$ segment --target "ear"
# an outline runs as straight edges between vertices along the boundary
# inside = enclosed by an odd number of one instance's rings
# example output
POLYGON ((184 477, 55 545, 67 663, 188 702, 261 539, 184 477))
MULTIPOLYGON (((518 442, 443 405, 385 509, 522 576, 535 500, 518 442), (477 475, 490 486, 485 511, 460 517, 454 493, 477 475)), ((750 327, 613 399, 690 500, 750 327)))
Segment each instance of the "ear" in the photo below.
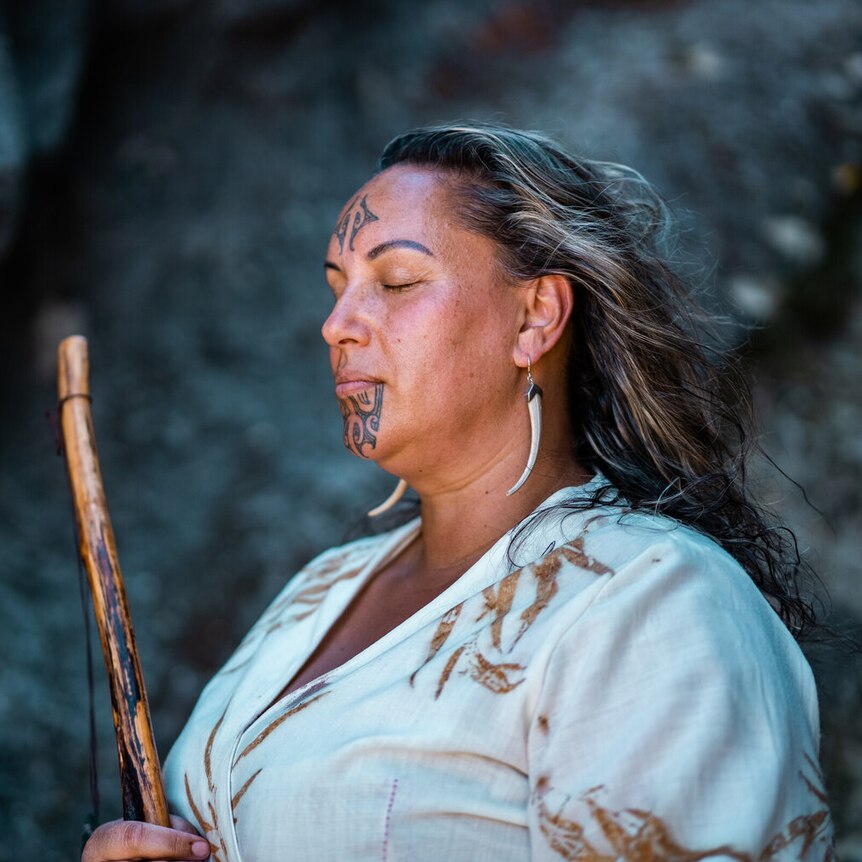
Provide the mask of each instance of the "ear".
POLYGON ((528 360, 534 365, 559 342, 565 333, 573 308, 574 301, 572 285, 565 276, 557 274, 548 274, 528 282, 524 294, 523 319, 513 351, 513 358, 516 365, 523 368, 527 368, 528 360))

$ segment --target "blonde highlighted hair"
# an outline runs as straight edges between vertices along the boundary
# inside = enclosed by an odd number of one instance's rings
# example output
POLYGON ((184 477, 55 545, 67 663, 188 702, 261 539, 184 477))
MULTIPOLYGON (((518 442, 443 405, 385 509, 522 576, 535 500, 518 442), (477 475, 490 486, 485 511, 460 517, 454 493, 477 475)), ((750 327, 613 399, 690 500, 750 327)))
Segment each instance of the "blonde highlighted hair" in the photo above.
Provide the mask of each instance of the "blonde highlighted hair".
MULTIPOLYGON (((499 247, 499 263, 511 278, 527 280, 549 273, 565 275, 575 290, 575 311, 571 318, 572 348, 568 366, 569 402, 575 455, 585 467, 600 471, 610 480, 614 492, 630 509, 655 511, 710 536, 744 567, 795 637, 805 635, 815 623, 813 607, 800 593, 799 574, 810 571, 799 555, 793 532, 779 525, 750 497, 745 467, 753 448, 751 401, 747 387, 730 356, 717 349, 708 328, 709 319, 696 304, 686 283, 675 273, 660 248, 670 222, 666 204, 638 173, 623 166, 575 158, 546 136, 495 125, 473 124, 420 128, 397 137, 386 146, 378 165, 380 171, 400 163, 437 169, 450 175, 462 226, 492 239, 499 247)), ((563 504, 576 509, 598 504, 598 497, 563 504)))

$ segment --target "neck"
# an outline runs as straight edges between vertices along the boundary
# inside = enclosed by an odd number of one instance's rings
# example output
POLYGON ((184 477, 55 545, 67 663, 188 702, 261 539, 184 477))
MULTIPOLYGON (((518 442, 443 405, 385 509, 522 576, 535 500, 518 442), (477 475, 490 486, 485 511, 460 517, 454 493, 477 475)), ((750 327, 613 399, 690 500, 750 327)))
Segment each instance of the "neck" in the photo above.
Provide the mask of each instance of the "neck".
POLYGON ((511 470, 504 465, 456 488, 421 494, 422 533, 418 552, 422 570, 461 574, 481 557, 500 537, 525 518, 553 493, 561 488, 585 483, 591 477, 573 460, 549 452, 538 460, 528 480, 515 494, 507 497, 506 492, 511 485, 511 470))
POLYGON ((420 539, 411 547, 406 568, 422 580, 444 586, 453 581, 471 566, 498 540, 560 488, 585 484, 592 477, 574 457, 571 444, 572 434, 566 411, 555 406, 565 404, 563 376, 549 375, 538 458, 526 482, 511 497, 506 494, 522 473, 530 447, 530 424, 522 401, 513 404, 508 413, 494 415, 481 424, 471 424, 464 428, 457 445, 435 453, 435 461, 424 458, 420 469, 414 461, 414 472, 392 463, 394 474, 404 476, 420 497, 422 528, 420 539))

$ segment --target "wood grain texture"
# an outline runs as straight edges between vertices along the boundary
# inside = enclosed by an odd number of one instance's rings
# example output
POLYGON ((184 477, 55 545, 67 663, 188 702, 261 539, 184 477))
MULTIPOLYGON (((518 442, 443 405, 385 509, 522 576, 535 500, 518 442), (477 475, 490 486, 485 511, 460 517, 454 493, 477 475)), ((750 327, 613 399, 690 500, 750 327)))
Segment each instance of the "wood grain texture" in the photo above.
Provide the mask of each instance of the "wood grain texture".
POLYGON ((80 552, 87 574, 109 680, 120 767, 124 818, 166 826, 170 825, 143 678, 136 649, 133 629, 99 466, 89 398, 89 364, 86 339, 74 335, 61 342, 58 351, 58 397, 64 450, 73 498, 80 552))

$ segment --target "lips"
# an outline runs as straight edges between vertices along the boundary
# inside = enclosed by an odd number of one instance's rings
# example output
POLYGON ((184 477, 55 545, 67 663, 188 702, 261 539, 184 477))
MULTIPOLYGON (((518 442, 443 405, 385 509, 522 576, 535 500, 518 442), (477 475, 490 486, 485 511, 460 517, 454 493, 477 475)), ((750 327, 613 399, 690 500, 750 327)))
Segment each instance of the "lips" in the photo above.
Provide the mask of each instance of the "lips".
POLYGON ((371 388, 382 382, 382 381, 372 375, 361 372, 350 372, 342 371, 337 374, 335 378, 335 393, 337 397, 342 398, 362 391, 366 389, 371 388))

